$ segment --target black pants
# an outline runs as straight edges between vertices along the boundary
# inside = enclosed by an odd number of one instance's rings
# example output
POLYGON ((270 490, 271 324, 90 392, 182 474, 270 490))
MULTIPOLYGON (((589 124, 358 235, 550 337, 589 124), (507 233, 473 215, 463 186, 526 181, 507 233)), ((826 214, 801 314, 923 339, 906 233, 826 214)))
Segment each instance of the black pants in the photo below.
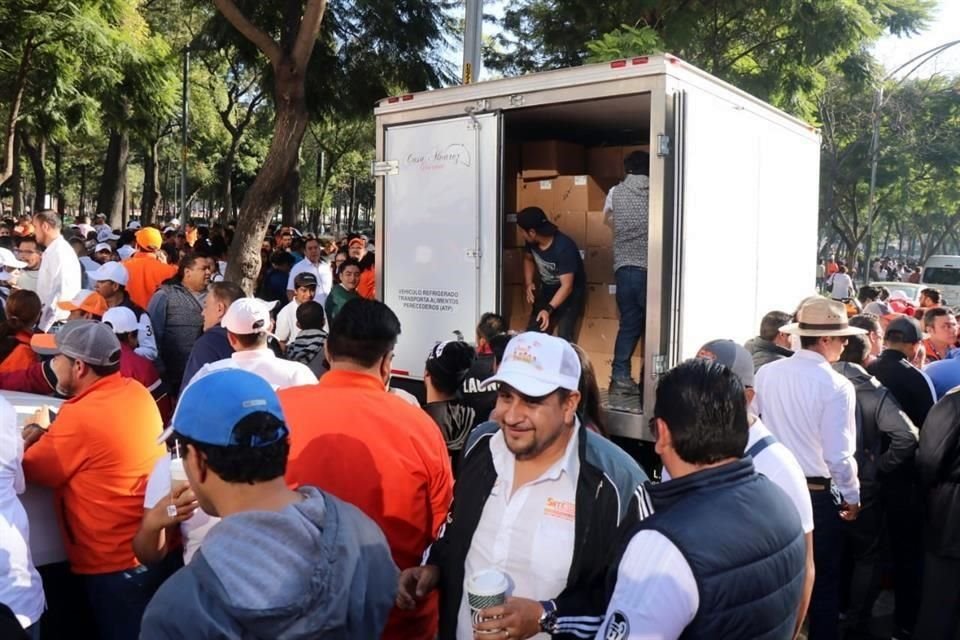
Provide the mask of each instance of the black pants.
POLYGON ((808 612, 809 628, 808 640, 839 640, 839 592, 843 545, 843 535, 842 524, 837 503, 829 490, 810 490, 814 520, 813 545, 815 568, 815 579, 808 612))
POLYGON ((896 629, 909 632, 916 624, 920 603, 923 566, 923 543, 921 498, 911 477, 904 478, 899 475, 884 484, 883 491, 884 508, 889 536, 894 578, 895 609, 894 620, 896 629))
POLYGON ((960 559, 943 557, 928 553, 925 557, 921 605, 914 637, 923 640, 960 640, 960 559))
MULTIPOLYGON (((566 300, 550 314, 550 324, 545 333, 554 334, 570 342, 575 342, 578 324, 584 313, 585 301, 585 290, 574 289, 566 300)), ((556 293, 559 287, 546 287, 541 284, 536 294, 527 330, 541 332, 537 319, 538 313, 546 308, 550 301, 556 293)))
POLYGON ((881 569, 880 562, 883 527, 883 515, 881 506, 876 496, 868 496, 861 493, 862 505, 858 518, 851 522, 842 522, 844 537, 843 586, 842 595, 845 610, 849 612, 851 627, 860 631, 866 629, 872 617, 873 606, 881 591, 881 569))

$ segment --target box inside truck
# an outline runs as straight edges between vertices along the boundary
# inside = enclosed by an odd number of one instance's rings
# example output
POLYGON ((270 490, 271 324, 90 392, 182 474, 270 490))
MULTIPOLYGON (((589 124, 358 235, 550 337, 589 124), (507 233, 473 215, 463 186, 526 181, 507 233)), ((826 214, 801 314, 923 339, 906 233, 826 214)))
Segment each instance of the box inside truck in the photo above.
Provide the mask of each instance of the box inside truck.
MULTIPOLYGON (((502 312, 512 330, 523 331, 530 322, 531 305, 526 302, 523 284, 523 238, 516 224, 516 212, 531 206, 541 207, 560 230, 576 243, 583 257, 587 281, 586 308, 578 330, 576 342, 589 355, 600 388, 605 391, 610 379, 615 341, 619 325, 613 264, 613 231, 605 222, 604 205, 608 191, 624 178, 624 158, 637 149, 649 152, 650 128, 650 94, 637 94, 589 101, 564 103, 509 111, 504 114, 503 177, 503 207, 502 312)), ((633 354, 630 372, 638 380, 642 367, 642 340, 633 354)), ((638 398, 633 402, 620 402, 624 409, 639 412, 638 398)))

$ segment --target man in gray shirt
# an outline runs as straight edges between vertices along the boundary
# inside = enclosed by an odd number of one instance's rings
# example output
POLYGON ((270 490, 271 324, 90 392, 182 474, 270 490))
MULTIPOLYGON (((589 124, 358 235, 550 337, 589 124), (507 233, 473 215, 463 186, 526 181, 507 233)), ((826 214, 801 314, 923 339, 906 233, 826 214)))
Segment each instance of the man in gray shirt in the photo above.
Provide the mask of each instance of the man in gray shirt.
POLYGON ((614 266, 617 304, 620 316, 620 324, 615 344, 610 393, 635 395, 640 393, 640 388, 632 379, 630 358, 644 332, 646 299, 649 202, 649 155, 641 151, 635 151, 625 158, 624 164, 626 175, 625 179, 608 193, 605 208, 607 222, 613 229, 614 266))

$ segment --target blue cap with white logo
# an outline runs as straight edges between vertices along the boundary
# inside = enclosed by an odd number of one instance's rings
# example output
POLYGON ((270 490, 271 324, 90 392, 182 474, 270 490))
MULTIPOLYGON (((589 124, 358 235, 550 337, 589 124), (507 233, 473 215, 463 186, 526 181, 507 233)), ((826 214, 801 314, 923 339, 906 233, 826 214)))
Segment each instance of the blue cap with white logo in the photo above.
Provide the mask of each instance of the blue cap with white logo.
POLYGON ((235 426, 249 415, 261 412, 269 413, 285 424, 285 420, 277 394, 268 382, 258 375, 239 369, 224 369, 207 374, 191 383, 182 394, 170 425, 161 436, 160 441, 166 441, 173 432, 197 442, 218 446, 260 447, 275 443, 288 435, 289 431, 285 426, 279 429, 274 437, 266 440, 239 442, 234 435, 235 426))

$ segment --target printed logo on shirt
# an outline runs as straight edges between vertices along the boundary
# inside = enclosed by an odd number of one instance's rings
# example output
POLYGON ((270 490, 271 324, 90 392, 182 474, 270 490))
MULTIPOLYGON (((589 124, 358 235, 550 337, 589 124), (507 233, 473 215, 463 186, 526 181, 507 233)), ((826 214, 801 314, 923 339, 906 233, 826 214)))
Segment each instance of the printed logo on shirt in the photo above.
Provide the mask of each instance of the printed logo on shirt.
POLYGON ((608 623, 603 636, 604 640, 624 640, 629 634, 629 623, 625 615, 619 611, 615 611, 608 623))
POLYGON ((544 510, 544 515, 572 522, 575 520, 575 502, 568 502, 556 500, 552 498, 548 498, 544 510))

